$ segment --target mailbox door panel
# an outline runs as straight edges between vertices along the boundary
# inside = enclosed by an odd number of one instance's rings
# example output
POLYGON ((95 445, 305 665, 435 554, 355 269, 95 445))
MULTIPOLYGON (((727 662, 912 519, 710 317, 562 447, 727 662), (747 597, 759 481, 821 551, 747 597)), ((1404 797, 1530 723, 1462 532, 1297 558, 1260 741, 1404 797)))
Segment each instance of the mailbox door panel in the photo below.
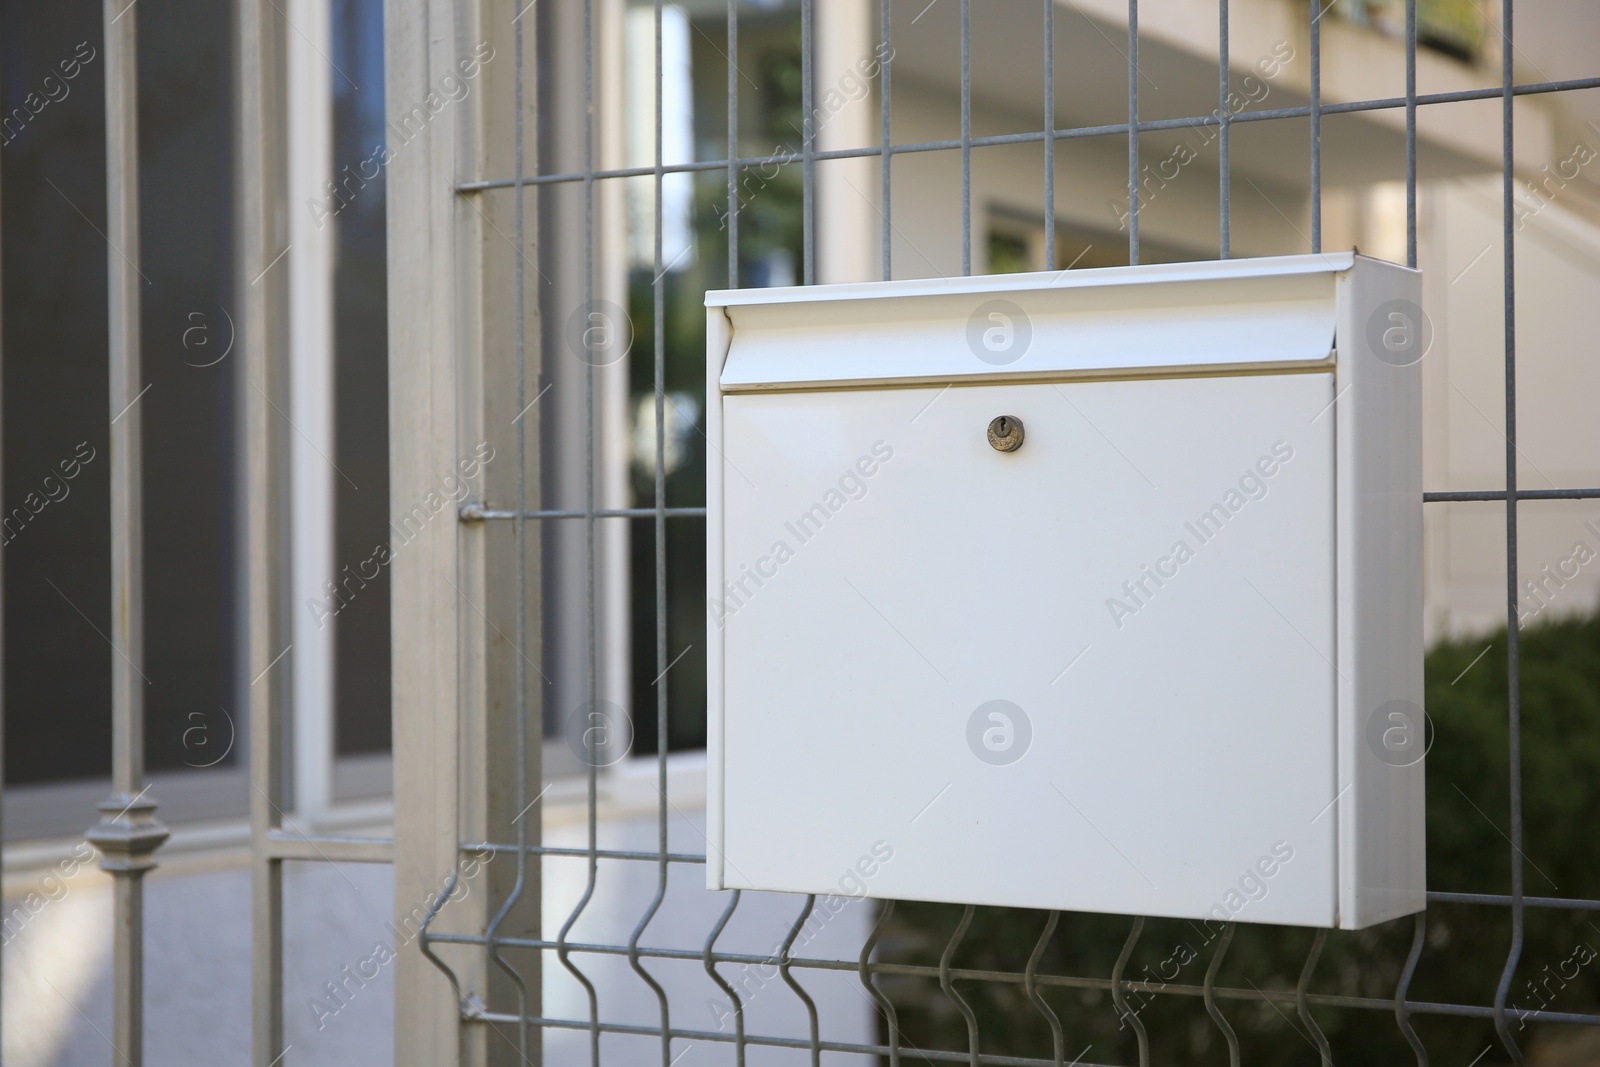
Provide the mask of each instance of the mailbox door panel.
POLYGON ((1320 374, 744 394, 723 398, 724 589, 709 605, 725 649, 724 778, 725 884, 736 887, 1083 910, 1332 926, 1336 920, 1335 702, 1332 377, 1320 374), (1023 445, 1011 453, 993 448, 985 430, 1001 414, 1023 423, 1023 445))

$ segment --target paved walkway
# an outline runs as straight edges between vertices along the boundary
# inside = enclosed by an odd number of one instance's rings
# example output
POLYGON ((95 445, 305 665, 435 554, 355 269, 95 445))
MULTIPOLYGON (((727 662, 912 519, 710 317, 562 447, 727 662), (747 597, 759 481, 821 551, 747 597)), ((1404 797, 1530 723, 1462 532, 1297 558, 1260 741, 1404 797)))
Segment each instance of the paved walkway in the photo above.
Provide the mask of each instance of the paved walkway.
MULTIPOLYGON (((249 1057, 249 870, 237 863, 198 873, 154 872, 147 887, 147 1063, 159 1065, 247 1065, 249 1057)), ((370 955, 378 941, 391 944, 392 874, 384 865, 290 863, 286 872, 286 1004, 288 1052, 282 1067, 382 1065, 393 1061, 392 969, 387 967, 333 1016, 312 1006, 326 982, 370 955)), ((113 1067, 121 1061, 110 1045, 110 879, 88 871, 19 926, 4 949, 4 1067, 113 1067)), ((595 896, 570 935, 573 941, 624 944, 657 889, 654 863, 602 860, 595 896)), ((662 909, 644 934, 642 945, 700 950, 729 896, 705 891, 702 866, 674 864, 662 909)), ((650 961, 646 965, 668 992, 673 1027, 733 1033, 727 1002, 697 961, 650 961)), ((870 1041, 873 1009, 853 973, 799 969, 796 974, 817 1002, 823 1040, 870 1041)), ((657 1027, 659 1002, 622 956, 573 955, 597 988, 602 1020, 657 1027)), ((792 991, 771 971, 722 965, 724 977, 747 992, 746 1031, 806 1038, 807 1015, 792 991)), ((719 950, 771 953, 797 917, 802 897, 747 893, 718 943, 719 950)), ((870 906, 853 901, 823 923, 803 954, 853 960, 870 926, 870 906)), ((584 859, 546 858, 544 923, 549 932, 558 930, 585 888, 584 859)), ((549 1016, 588 1020, 582 989, 550 953, 545 964, 545 1009, 549 1016)), ((601 1062, 622 1067, 661 1064, 659 1039, 604 1034, 601 1062)), ((610 819, 601 824, 601 847, 642 850, 655 848, 654 817, 610 819)), ((545 1037, 546 1063, 555 1067, 588 1064, 588 1031, 550 1030, 545 1037)), ((679 1041, 673 1046, 676 1067, 734 1063, 732 1045, 679 1041)), ((704 851, 703 811, 675 814, 668 830, 673 851, 704 851)), ((809 1064, 807 1051, 755 1048, 747 1059, 763 1064, 809 1064)), ((586 842, 581 821, 546 827, 547 844, 580 847, 586 842)), ((865 1057, 829 1055, 829 1063, 869 1063, 865 1057)), ((7 915, 21 902, 7 901, 7 915)))

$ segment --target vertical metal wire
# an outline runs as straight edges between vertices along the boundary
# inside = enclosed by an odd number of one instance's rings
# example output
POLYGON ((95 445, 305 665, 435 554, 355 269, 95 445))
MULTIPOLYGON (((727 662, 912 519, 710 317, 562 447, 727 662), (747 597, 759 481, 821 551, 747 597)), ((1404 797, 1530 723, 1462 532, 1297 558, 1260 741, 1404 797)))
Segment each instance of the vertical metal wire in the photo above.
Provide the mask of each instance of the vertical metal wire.
POLYGON ((1520 690, 1520 661, 1518 593, 1518 548, 1515 291, 1515 185, 1513 167, 1513 86, 1513 0, 1502 0, 1502 203, 1505 426, 1507 633, 1509 816, 1512 937, 1494 1002, 1495 1029, 1508 1053, 1519 1067, 1524 1058, 1510 1030, 1505 1006, 1524 944, 1524 894, 1520 690))
MULTIPOLYGON (((584 892, 558 933, 558 959, 584 988, 589 1006, 590 1061, 593 1067, 600 1067, 600 1031, 597 996, 594 985, 570 959, 569 933, 595 894, 598 867, 597 784, 598 761, 594 748, 594 730, 585 730, 584 745, 586 772, 587 874, 584 892)), ((592 708, 597 697, 597 650, 595 536, 596 441, 594 360, 585 360, 584 381, 585 409, 585 506, 584 510, 585 548, 586 697, 592 708)), ((583 189, 584 203, 584 266, 583 285, 585 314, 594 308, 594 65, 593 32, 593 0, 585 0, 583 9, 584 151, 583 189)))
MULTIPOLYGON (((1405 52, 1406 104, 1405 120, 1406 130, 1406 229, 1407 265, 1415 269, 1418 264, 1417 229, 1416 100, 1417 0, 1406 0, 1405 52)), ((1397 1026, 1414 1052, 1418 1067, 1428 1067, 1429 1060, 1425 1045, 1410 1022, 1407 995, 1425 944, 1426 914, 1424 910, 1415 915, 1412 945, 1396 988, 1395 999, 1395 1014, 1397 1026)), ((1515 509, 1515 501, 1508 498, 1507 507, 1515 509)))
POLYGON ((802 102, 804 119, 802 138, 802 229, 803 280, 806 285, 815 284, 815 138, 816 126, 814 105, 813 24, 814 0, 801 0, 802 102))
POLYGON ((791 970, 793 944, 804 924, 814 911, 816 899, 815 893, 805 896, 802 908, 780 947, 779 954, 779 971, 783 980, 802 1002, 808 1014, 810 1049, 812 1067, 820 1067, 821 1045, 818 1013, 814 1000, 792 975, 791 970))
MULTIPOLYGON (((666 530, 665 409, 665 279, 663 237, 664 186, 663 157, 664 106, 663 85, 662 0, 654 0, 655 110, 655 151, 653 260, 653 371, 655 423, 654 460, 654 522, 657 701, 658 848, 659 852, 657 893, 633 938, 633 951, 637 956, 637 939, 665 898, 668 877, 667 758, 670 736, 669 693, 665 679, 668 663, 666 530)), ((651 978, 650 983, 657 995, 661 1009, 663 1067, 671 1064, 669 1005, 665 990, 651 978)))
POLYGON ((1416 269, 1418 261, 1417 236, 1416 111, 1417 106, 1416 73, 1417 32, 1416 21, 1416 0, 1406 0, 1405 58, 1406 66, 1406 103, 1405 107, 1407 244, 1407 266, 1416 269))
MULTIPOLYGON (((517 616, 514 630, 519 654, 516 658, 516 685, 517 803, 519 813, 527 806, 528 779, 527 750, 528 684, 525 655, 521 654, 526 647, 527 531, 526 525, 527 489, 526 422, 517 419, 518 511, 513 539, 517 553, 517 616)), ((525 215, 526 175, 524 108, 523 28, 520 18, 514 21, 515 78, 514 95, 514 149, 517 183, 514 189, 514 226, 517 255, 514 266, 516 291, 515 301, 516 333, 515 343, 517 406, 519 413, 526 405, 525 215)), ((517 819, 517 873, 514 888, 504 908, 490 926, 493 932, 520 896, 525 884, 528 861, 528 819, 517 819)), ((526 1058, 531 1051, 526 986, 518 972, 511 971, 519 997, 518 1050, 526 1058)))
POLYGON ((734 1009, 736 1056, 736 1067, 745 1067, 745 1032, 743 1010, 743 1003, 733 988, 716 970, 714 954, 716 942, 740 903, 741 891, 733 890, 728 905, 711 931, 702 949, 702 960, 705 971, 728 998, 734 1009))
POLYGON ((1052 1035, 1053 1055, 1056 1067, 1064 1067, 1065 1042, 1060 1020, 1039 992, 1037 982, 1037 968, 1059 922, 1060 912, 1052 909, 1048 914, 1045 926, 1031 954, 1024 973, 1024 990, 1030 1001, 1046 1020, 1052 1035))
POLYGON ((1043 0, 1044 68, 1044 202, 1045 228, 1044 269, 1054 270, 1056 261, 1055 180, 1055 149, 1054 14, 1055 0, 1043 0))
MULTIPOLYGON (((517 512, 514 522, 514 543, 516 551, 517 609, 514 632, 518 655, 515 663, 517 704, 514 733, 516 747, 516 805, 520 812, 527 806, 528 779, 527 754, 527 715, 526 638, 526 476, 526 425, 520 417, 514 422, 517 457, 517 512)), ((523 29, 520 18, 513 21, 514 73, 514 153, 516 172, 513 213, 517 258, 513 266, 516 288, 514 303, 516 336, 514 344, 516 404, 520 412, 526 406, 525 279, 524 271, 526 178, 524 128, 523 29)), ((526 984, 520 973, 501 957, 497 941, 498 929, 524 892, 528 860, 528 820, 516 819, 516 877, 507 898, 486 926, 487 955, 512 980, 516 990, 518 1005, 517 1050, 525 1060, 529 1058, 531 1042, 526 984)))
POLYGON ((1206 1010, 1223 1036, 1228 1047, 1230 1067, 1240 1067, 1240 1051, 1237 1036, 1215 1001, 1215 980, 1223 959, 1229 948, 1237 926, 1231 922, 1226 924, 1206 973, 1203 985, 1203 997, 1206 1010))
POLYGON ((1325 1067, 1332 1067, 1331 1051, 1327 1040, 1311 1013, 1309 1001, 1309 982, 1325 946, 1328 930, 1318 929, 1309 950, 1296 987, 1296 1002, 1298 1015, 1312 1037, 1318 1050, 1321 1064, 1325 1067))
POLYGON ((1219 85, 1218 89, 1219 205, 1219 259, 1226 260, 1230 255, 1231 229, 1231 163, 1230 159, 1231 111, 1228 98, 1230 93, 1229 16, 1229 0, 1219 0, 1219 85))
MULTIPOLYGON (((1414 269, 1418 266, 1417 212, 1416 126, 1417 106, 1416 73, 1417 45, 1417 0, 1405 0, 1405 73, 1406 231, 1407 265, 1414 269)), ((1429 1067, 1429 1060, 1425 1045, 1410 1022, 1407 995, 1425 944, 1426 914, 1424 910, 1415 915, 1412 944, 1396 988, 1395 999, 1395 1014, 1397 1026, 1415 1054, 1418 1067, 1429 1067)), ((1515 508, 1514 501, 1508 499, 1508 507, 1515 508)))
POLYGON ((1128 191, 1129 265, 1139 264, 1139 195, 1138 66, 1138 0, 1128 0, 1128 191))
MULTIPOLYGON (((458 1004, 463 996, 460 981, 456 971, 433 951, 431 943, 436 937, 430 935, 431 925, 460 883, 461 868, 459 864, 453 868, 444 885, 424 914, 416 938, 420 954, 431 962, 447 978, 458 1004)), ((493 935, 486 933, 485 940, 486 945, 492 952, 494 945, 493 935)), ((268 1067, 276 1062, 271 1060, 268 1067)), ((528 1014, 523 1010, 522 1015, 528 1014)))
POLYGON ((653 270, 652 297, 654 413, 655 422, 654 461, 654 520, 653 529, 657 675, 656 711, 657 731, 657 834, 658 838, 657 883, 655 895, 633 930, 628 945, 630 965, 657 997, 660 1017, 661 1060, 663 1067, 671 1066, 670 1003, 664 987, 641 965, 638 941, 662 905, 667 892, 668 870, 667 772, 668 730, 668 697, 664 677, 667 667, 666 556, 666 496, 664 454, 665 388, 665 278, 663 240, 663 93, 662 0, 654 0, 654 85, 653 270))
POLYGON ((950 973, 953 956, 971 923, 975 910, 974 905, 966 904, 961 919, 942 953, 939 966, 939 984, 946 997, 954 1004, 965 1020, 968 1038, 968 1054, 970 1067, 980 1067, 978 1024, 975 1013, 968 1003, 954 988, 950 973))
POLYGON ((1416 1056, 1418 1067, 1430 1067, 1425 1046, 1410 1023, 1407 994, 1425 943, 1426 921, 1426 911, 1415 914, 1413 941, 1396 989, 1395 1000, 1395 1014, 1398 1028, 1411 1046, 1416 1056))
POLYGON ((1145 919, 1141 916, 1136 917, 1112 971, 1111 980, 1112 999, 1120 1022, 1126 1021, 1134 1031, 1138 1046, 1139 1067, 1150 1067, 1149 1042, 1143 1023, 1127 1004, 1123 978, 1127 964, 1143 930, 1145 919))
POLYGON ((880 0, 880 33, 881 37, 880 88, 881 162, 881 242, 883 281, 892 278, 891 167, 892 153, 891 130, 891 65, 892 55, 891 32, 891 0, 880 0))
MULTIPOLYGON (((595 367, 592 358, 584 360, 585 425, 585 543, 586 698, 592 707, 598 707, 597 577, 595 541, 596 527, 596 448, 595 367)), ((595 208, 595 170, 594 21, 593 0, 584 0, 583 16, 584 120, 584 300, 586 309, 594 308, 595 260, 594 224, 595 208)), ((594 730, 585 730, 587 825, 587 883, 585 893, 569 920, 568 930, 593 897, 598 874, 598 762, 594 748, 594 730)), ((600 1067, 600 1036, 597 996, 592 984, 588 984, 591 1065, 600 1067)))
POLYGON ((962 254, 962 275, 972 274, 971 170, 971 87, 970 64, 970 0, 960 0, 960 28, 961 186, 962 254))
POLYGON ((1309 29, 1310 73, 1310 188, 1311 252, 1320 252, 1322 248, 1321 223, 1321 162, 1320 141, 1321 119, 1321 89, 1320 18, 1323 12, 1322 0, 1309 0, 1312 15, 1309 29))
MULTIPOLYGON (((727 0, 727 36, 726 40, 727 64, 727 191, 728 197, 727 220, 727 284, 729 288, 738 288, 739 282, 738 244, 739 199, 737 190, 738 180, 738 93, 738 0, 727 0)), ((804 116, 804 122, 810 123, 810 116, 808 111, 804 116)))
POLYGON ((873 983, 870 957, 894 911, 895 903, 892 899, 881 902, 878 919, 864 944, 858 958, 858 974, 860 980, 885 1018, 889 1048, 888 1067, 900 1067, 900 1039, 897 1012, 891 1000, 873 983))

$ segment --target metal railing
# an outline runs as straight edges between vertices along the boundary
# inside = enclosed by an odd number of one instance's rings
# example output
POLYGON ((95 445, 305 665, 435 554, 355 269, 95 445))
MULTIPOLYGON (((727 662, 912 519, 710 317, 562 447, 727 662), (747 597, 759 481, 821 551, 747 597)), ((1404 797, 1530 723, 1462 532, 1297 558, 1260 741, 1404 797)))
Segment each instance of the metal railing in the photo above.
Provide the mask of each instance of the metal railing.
POLYGON ((133 1065, 143 1062, 144 875, 155 866, 153 855, 169 835, 144 784, 144 639, 142 465, 140 400, 146 387, 141 385, 140 324, 139 215, 136 24, 131 12, 134 0, 104 0, 106 82, 107 210, 111 489, 112 794, 99 804, 100 819, 85 835, 101 851, 101 866, 113 876, 113 1048, 127 1050, 133 1065))

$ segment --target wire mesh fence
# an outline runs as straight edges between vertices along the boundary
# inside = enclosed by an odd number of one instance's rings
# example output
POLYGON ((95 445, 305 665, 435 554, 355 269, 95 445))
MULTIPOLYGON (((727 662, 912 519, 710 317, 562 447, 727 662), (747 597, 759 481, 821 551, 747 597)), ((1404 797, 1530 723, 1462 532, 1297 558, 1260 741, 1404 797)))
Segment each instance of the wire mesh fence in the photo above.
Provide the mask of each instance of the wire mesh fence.
MULTIPOLYGON (((1185 115, 1141 118, 1141 89, 1152 71, 1140 66, 1139 0, 1128 0, 1125 40, 1105 40, 1126 59, 1126 119, 1058 128, 1057 3, 1036 3, 1038 34, 1010 46, 1042 53, 1041 130, 974 134, 971 22, 987 5, 941 0, 960 22, 953 136, 895 142, 892 128, 896 83, 896 33, 928 13, 877 0, 876 35, 858 79, 876 85, 879 143, 821 147, 830 81, 817 70, 816 0, 805 0, 778 26, 770 4, 726 3, 719 40, 661 0, 630 8, 651 61, 650 115, 633 117, 653 158, 637 165, 603 165, 599 60, 609 8, 586 0, 571 44, 581 49, 581 83, 550 87, 523 38, 547 27, 524 9, 514 22, 515 160, 559 160, 524 114, 545 115, 555 94, 582 95, 578 158, 458 183, 462 200, 509 194, 518 249, 560 189, 581 214, 581 241, 562 264, 581 281, 581 344, 594 353, 589 331, 634 330, 635 459, 632 506, 605 499, 598 462, 603 446, 595 358, 582 363, 582 431, 563 446, 582 455, 581 502, 545 500, 527 460, 531 419, 517 427, 518 500, 468 504, 463 520, 511 524, 521 544, 534 524, 582 527, 580 616, 545 620, 582 636, 587 717, 566 738, 582 769, 586 819, 580 841, 549 845, 520 821, 515 841, 462 842, 463 849, 514 859, 517 881, 479 934, 423 932, 424 951, 448 973, 432 946, 465 945, 484 952, 518 989, 516 1011, 478 1005, 469 1017, 501 1030, 531 1062, 546 1031, 585 1034, 589 1063, 609 1057, 603 1034, 654 1044, 665 1067, 698 1042, 730 1047, 737 1062, 764 1062, 780 1048, 815 1064, 843 1053, 886 1060, 999 1064, 1140 1063, 1199 1053, 1285 1062, 1332 1062, 1336 1056, 1414 1057, 1469 1048, 1521 1063, 1528 1025, 1600 1026, 1587 967, 1600 899, 1528 892, 1518 555, 1518 509, 1524 502, 1594 500, 1600 489, 1518 486, 1516 280, 1517 190, 1512 122, 1517 98, 1600 89, 1600 79, 1518 81, 1512 2, 1482 23, 1499 57, 1500 84, 1441 92, 1418 92, 1419 0, 1403 3, 1404 95, 1324 101, 1322 26, 1333 5, 1310 0, 1300 15, 1308 49, 1309 101, 1273 108, 1244 88, 1229 54, 1229 0, 1218 0, 1216 98, 1192 99, 1185 115), (1403 118, 1404 249, 1407 266, 1418 266, 1418 112, 1426 108, 1499 101, 1505 451, 1503 487, 1425 492, 1424 503, 1504 506, 1506 627, 1494 677, 1503 697, 1483 735, 1500 748, 1505 808, 1486 813, 1501 859, 1474 843, 1473 863, 1505 893, 1448 884, 1428 894, 1429 912, 1359 933, 906 903, 858 903, 870 887, 842 886, 838 897, 794 897, 762 951, 734 951, 725 935, 750 908, 737 890, 721 895, 697 945, 657 941, 663 905, 705 862, 701 829, 669 799, 669 748, 693 745, 704 694, 681 663, 707 624, 679 615, 682 598, 698 606, 703 582, 691 562, 703 541, 704 483, 693 478, 697 399, 677 384, 702 377, 674 308, 710 287, 817 282, 819 255, 837 221, 817 196, 819 167, 845 160, 875 161, 880 182, 873 207, 884 280, 921 269, 895 258, 913 240, 895 222, 895 168, 926 154, 957 156, 960 273, 998 257, 974 252, 974 153, 1011 144, 1039 147, 1043 261, 1052 267, 1092 246, 1056 224, 1060 158, 1085 143, 1126 142, 1126 204, 1114 210, 1130 264, 1175 253, 1141 237, 1141 214, 1156 193, 1142 148, 1152 134, 1201 130, 1217 150, 1216 255, 1230 257, 1234 222, 1233 150, 1243 127, 1277 124, 1305 130, 1306 248, 1323 250, 1323 131, 1341 116, 1394 112, 1403 118), (604 670, 603 527, 626 526, 634 568, 632 717, 615 723, 596 711, 604 670), (648 842, 603 848, 599 812, 613 743, 598 726, 627 730, 639 749, 654 748, 658 796, 648 842), (722 158, 707 158, 708 138, 677 148, 669 68, 678 47, 716 58, 726 72, 722 158), (638 217, 648 219, 628 281, 626 310, 610 305, 597 280, 610 248, 598 204, 609 181, 635 182, 638 217), (559 865, 580 870, 571 905, 538 938, 507 936, 501 921, 559 865), (627 937, 577 938, 607 879, 632 879, 651 871, 654 881, 627 937), (594 976, 623 962, 654 1007, 648 1022, 619 1018, 594 976), (792 113, 773 150, 750 152, 749 96, 784 97, 792 113), (844 998, 873 1031, 837 1039, 814 994, 843 980, 858 987, 844 998), (684 238, 671 227, 684 202, 701 217, 700 256, 721 266, 683 273, 684 238), (716 989, 713 1005, 679 1002, 662 976, 698 966, 716 989), (570 1014, 548 1012, 532 973, 570 977, 570 1014), (1431 953, 1464 980, 1430 982, 1448 996, 1417 996, 1412 985, 1431 953), (741 64, 741 41, 790 40, 785 63, 741 64), (857 909, 853 943, 815 942, 816 931, 845 909, 857 909), (776 997, 794 1011, 785 1027, 756 1025, 776 997), (1528 945, 1573 947, 1551 958, 1526 959, 1528 945)), ((529 350, 530 318, 567 324, 571 309, 524 302, 526 259, 517 261, 514 347, 492 357, 515 362, 515 408, 538 403, 541 360, 568 357, 529 350)), ((516 752, 540 726, 533 659, 517 661, 516 752)), ((543 768, 517 761, 514 806, 525 811, 542 797, 543 768)), ((529 649, 527 553, 519 553, 516 648, 529 649)), ((1462 48, 1460 33, 1435 21, 1428 47, 1462 48)), ((1437 670, 1453 669, 1466 655, 1453 645, 1441 650, 1437 670)), ((778 908, 763 904, 762 922, 773 927, 778 908)))

